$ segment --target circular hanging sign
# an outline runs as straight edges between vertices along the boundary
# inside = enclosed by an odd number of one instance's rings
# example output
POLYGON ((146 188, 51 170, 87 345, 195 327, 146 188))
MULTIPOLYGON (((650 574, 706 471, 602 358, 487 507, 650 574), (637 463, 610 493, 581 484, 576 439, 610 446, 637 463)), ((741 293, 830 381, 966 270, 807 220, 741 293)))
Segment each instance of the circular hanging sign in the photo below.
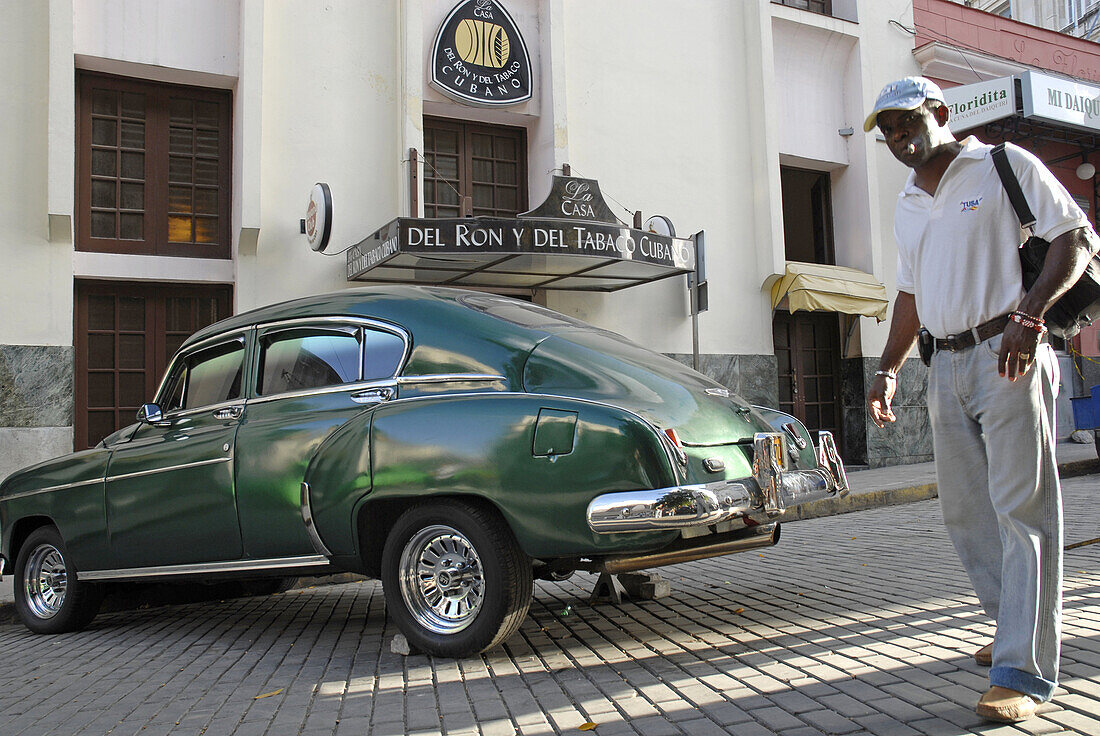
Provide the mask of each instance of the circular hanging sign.
POLYGON ((671 221, 668 217, 661 215, 653 215, 644 222, 642 229, 648 232, 670 237, 676 237, 675 229, 671 221))
POLYGON ((465 0, 454 7, 441 25, 435 39, 430 63, 432 84, 451 98, 466 104, 491 107, 521 103, 532 97, 532 74, 530 58, 523 37, 512 18, 501 4, 492 0, 465 0))
POLYGON ((317 183, 312 189, 305 220, 305 230, 311 250, 323 252, 328 244, 331 232, 332 214, 332 201, 329 186, 325 183, 317 183))

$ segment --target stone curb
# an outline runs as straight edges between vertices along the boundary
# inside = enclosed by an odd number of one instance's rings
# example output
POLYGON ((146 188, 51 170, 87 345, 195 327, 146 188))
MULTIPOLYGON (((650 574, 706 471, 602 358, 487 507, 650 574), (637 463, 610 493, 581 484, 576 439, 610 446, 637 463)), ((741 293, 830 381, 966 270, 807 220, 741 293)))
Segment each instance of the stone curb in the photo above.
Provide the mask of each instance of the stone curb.
MULTIPOLYGON (((844 498, 829 498, 805 504, 787 511, 779 517, 779 521, 795 521, 850 513, 880 507, 898 505, 938 498, 937 484, 933 482, 904 487, 850 494, 844 498)), ((1070 461, 1059 464, 1059 474, 1062 479, 1100 473, 1100 458, 1070 461)))
POLYGON ((784 522, 810 519, 851 513, 875 508, 905 504, 937 498, 937 486, 934 482, 914 486, 850 494, 843 498, 828 498, 808 503, 789 509, 779 517, 779 521, 784 522))
MULTIPOLYGON (((777 519, 782 522, 811 519, 857 512, 877 508, 911 503, 938 498, 936 482, 910 486, 850 494, 844 498, 821 499, 787 511, 777 519)), ((121 596, 116 600, 107 599, 101 612, 111 612, 192 602, 198 602, 237 597, 218 587, 208 595, 178 596, 164 593, 163 586, 151 586, 151 591, 146 595, 121 596)), ((364 576, 348 573, 327 576, 296 578, 289 590, 367 580, 364 576)), ((1059 465, 1060 477, 1067 478, 1100 473, 1100 458, 1066 462, 1059 465)), ((0 624, 19 623, 13 602, 0 602, 0 624)))

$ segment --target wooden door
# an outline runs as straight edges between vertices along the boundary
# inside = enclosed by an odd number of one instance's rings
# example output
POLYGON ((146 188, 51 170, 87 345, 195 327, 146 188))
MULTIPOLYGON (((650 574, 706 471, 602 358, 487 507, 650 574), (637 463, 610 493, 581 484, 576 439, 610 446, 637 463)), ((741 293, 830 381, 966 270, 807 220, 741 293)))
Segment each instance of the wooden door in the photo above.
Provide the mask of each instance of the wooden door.
POLYGON ((838 443, 842 444, 842 403, 840 377, 841 348, 839 323, 836 313, 798 312, 794 314, 777 311, 773 321, 773 341, 778 364, 779 392, 779 408, 801 420, 811 431, 826 430, 832 432, 838 443))
POLYGON ((151 400, 170 358, 187 337, 203 327, 230 315, 230 286, 185 286, 104 282, 76 282, 75 319, 74 450, 92 447, 109 434, 133 423, 140 405, 151 400))

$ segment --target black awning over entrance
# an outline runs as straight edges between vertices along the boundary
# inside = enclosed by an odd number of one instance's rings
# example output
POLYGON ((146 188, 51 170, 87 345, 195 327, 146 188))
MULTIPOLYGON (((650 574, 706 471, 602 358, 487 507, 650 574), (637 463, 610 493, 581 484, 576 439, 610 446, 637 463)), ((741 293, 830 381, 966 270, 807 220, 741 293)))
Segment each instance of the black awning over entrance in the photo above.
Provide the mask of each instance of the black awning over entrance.
POLYGON ((397 218, 348 250, 347 279, 357 281, 456 286, 589 291, 613 291, 695 271, 696 265, 695 240, 667 236, 629 227, 616 218, 604 200, 595 180, 555 175, 550 193, 543 204, 512 219, 489 217, 440 218, 397 218))
POLYGON ((350 249, 347 258, 347 279, 365 282, 392 282, 463 287, 497 287, 594 291, 611 291, 691 272, 695 270, 695 250, 693 241, 610 224, 563 219, 528 217, 509 219, 478 217, 474 218, 397 218, 350 249))

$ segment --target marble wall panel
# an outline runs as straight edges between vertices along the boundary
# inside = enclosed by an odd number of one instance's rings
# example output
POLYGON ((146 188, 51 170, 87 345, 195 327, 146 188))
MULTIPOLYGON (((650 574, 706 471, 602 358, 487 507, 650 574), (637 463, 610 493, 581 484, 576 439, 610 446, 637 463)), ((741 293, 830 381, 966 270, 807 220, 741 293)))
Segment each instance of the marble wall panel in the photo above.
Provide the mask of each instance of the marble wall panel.
POLYGON ((1092 362, 1099 359, 1086 360, 1082 358, 1078 358, 1078 363, 1080 367, 1084 389, 1081 395, 1088 395, 1092 386, 1100 385, 1100 363, 1092 362))
MULTIPOLYGON (((699 371, 725 386, 752 404, 776 407, 778 403, 777 361, 774 355, 736 354, 700 354, 699 371)), ((688 354, 670 353, 670 357, 688 366, 692 366, 692 356, 688 354)))
MULTIPOLYGON (((881 429, 874 425, 866 409, 862 409, 866 431, 867 466, 874 468, 892 465, 932 461, 933 455, 930 422, 927 407, 927 392, 928 370, 918 358, 909 358, 898 373, 898 388, 892 404, 897 421, 881 429)), ((863 358, 863 365, 865 386, 870 386, 879 363, 879 358, 863 358)))
POLYGON ((894 411, 898 421, 879 430, 867 419, 868 429, 867 440, 868 466, 874 468, 895 465, 930 461, 934 459, 933 454, 931 427, 927 407, 895 406, 894 411))
POLYGON ((854 408, 842 408, 843 435, 839 452, 846 465, 850 468, 858 468, 867 466, 867 439, 866 412, 862 407, 854 408))
POLYGON ((843 431, 839 450, 846 463, 852 466, 862 466, 867 464, 866 426, 864 358, 859 358, 841 359, 841 396, 843 431))
POLYGON ((73 431, 71 427, 40 427, 38 428, 0 428, 0 481, 16 470, 56 457, 73 452, 73 431))
POLYGON ((778 361, 774 355, 738 355, 740 384, 737 390, 743 396, 754 404, 758 404, 770 407, 777 407, 779 402, 778 391, 778 361))
POLYGON ((69 346, 0 345, 0 427, 64 427, 73 425, 73 348, 69 346))

